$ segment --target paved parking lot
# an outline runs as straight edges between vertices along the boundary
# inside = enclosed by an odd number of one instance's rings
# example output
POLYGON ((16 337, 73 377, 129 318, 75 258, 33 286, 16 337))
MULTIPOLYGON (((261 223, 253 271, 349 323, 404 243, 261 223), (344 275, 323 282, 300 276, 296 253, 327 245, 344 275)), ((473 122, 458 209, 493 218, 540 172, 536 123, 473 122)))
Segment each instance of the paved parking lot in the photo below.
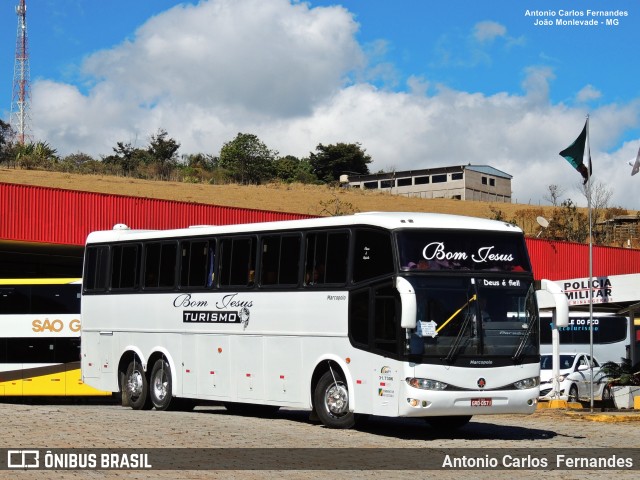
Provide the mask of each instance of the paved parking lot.
MULTIPOLYGON (((136 449, 183 448, 186 456, 192 449, 213 448, 231 449, 247 456, 246 461, 251 466, 251 452, 241 449, 288 449, 271 451, 281 455, 289 449, 311 449, 344 448, 357 461, 364 448, 379 455, 397 455, 405 451, 411 452, 410 460, 418 466, 423 462, 422 452, 464 452, 468 449, 497 449, 501 452, 521 452, 525 449, 556 449, 560 452, 569 448, 618 449, 640 446, 640 423, 635 421, 635 414, 618 422, 592 421, 590 413, 558 410, 539 411, 530 416, 475 416, 468 425, 455 432, 435 431, 418 419, 372 418, 353 430, 331 430, 308 421, 308 412, 282 409, 273 418, 232 415, 220 406, 197 407, 193 412, 136 411, 115 405, 0 403, 0 421, 4 430, 0 448, 13 449, 136 449)), ((378 471, 370 470, 350 471, 288 470, 278 471, 244 470, 132 471, 110 470, 71 470, 54 472, 22 471, 15 478, 194 478, 305 478, 324 478, 336 476, 348 478, 426 478, 435 472, 425 471, 378 471)), ((554 470, 543 475, 561 478, 580 478, 600 476, 602 472, 591 470, 564 471, 554 470)), ((478 478, 489 473, 488 469, 455 471, 438 471, 439 478, 478 478)), ((515 471, 491 471, 491 478, 513 478, 515 471)), ((637 477, 640 472, 621 469, 616 475, 637 477)), ((533 470, 517 472, 518 476, 539 476, 541 472, 533 470)), ((254 450, 268 456, 270 451, 254 450)))

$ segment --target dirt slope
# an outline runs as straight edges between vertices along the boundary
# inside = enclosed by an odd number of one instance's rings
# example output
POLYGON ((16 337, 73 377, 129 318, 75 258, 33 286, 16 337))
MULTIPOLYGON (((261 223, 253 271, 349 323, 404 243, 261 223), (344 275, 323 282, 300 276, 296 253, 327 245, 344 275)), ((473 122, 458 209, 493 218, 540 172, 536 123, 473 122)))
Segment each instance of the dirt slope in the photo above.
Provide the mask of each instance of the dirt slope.
POLYGON ((274 184, 255 186, 223 185, 209 185, 141 180, 119 177, 72 174, 40 171, 0 168, 0 182, 50 187, 75 190, 135 196, 209 204, 318 215, 370 211, 407 211, 449 213, 494 219, 499 209, 505 219, 512 219, 525 210, 532 210, 531 217, 524 227, 530 234, 538 228, 534 220, 536 215, 543 214, 549 218, 552 207, 531 206, 527 205, 441 199, 424 199, 403 197, 370 191, 351 189, 330 188, 325 186, 294 184, 296 185, 274 184))

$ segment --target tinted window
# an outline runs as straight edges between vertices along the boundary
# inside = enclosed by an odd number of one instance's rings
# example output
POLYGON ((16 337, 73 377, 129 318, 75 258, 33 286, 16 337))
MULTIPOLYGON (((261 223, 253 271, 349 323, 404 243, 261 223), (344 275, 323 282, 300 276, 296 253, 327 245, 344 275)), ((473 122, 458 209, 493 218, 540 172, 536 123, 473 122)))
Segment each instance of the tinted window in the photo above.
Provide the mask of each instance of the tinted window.
MULTIPOLYGON (((623 341, 627 338, 627 318, 619 316, 596 316, 594 319, 593 334, 594 344, 605 344, 623 341)), ((585 317, 570 317, 568 327, 558 327, 560 342, 561 345, 590 344, 590 334, 589 315, 585 317)), ((551 344, 551 319, 547 318, 541 318, 541 343, 547 344, 551 344)))
POLYGON ((145 288, 173 288, 176 283, 177 242, 167 242, 157 243, 150 243, 145 245, 145 261, 144 284, 145 288))
POLYGON ((412 179, 410 178, 401 178, 397 180, 397 185, 400 186, 411 186, 412 184, 412 179))
POLYGON ((421 177, 415 177, 415 185, 428 184, 430 183, 430 177, 428 176, 423 176, 421 177))
POLYGON ((129 289, 138 288, 139 282, 140 249, 138 245, 116 245, 112 247, 111 289, 129 289))
POLYGON ((80 313, 80 284, 61 284, 59 285, 26 285, 4 286, 0 287, 0 313, 5 314, 55 314, 80 313))
POLYGON ((76 337, 72 338, 50 338, 5 338, 0 340, 0 345, 6 353, 6 361, 13 363, 24 363, 28 364, 39 363, 61 363, 78 362, 80 359, 80 338, 76 337))
POLYGON ((300 247, 301 241, 299 235, 275 235, 264 237, 262 241, 261 260, 261 285, 296 285, 298 282, 300 258, 300 247))
POLYGON ((442 183, 447 182, 447 175, 445 174, 440 174, 436 175, 433 175, 432 178, 432 183, 442 183))
POLYGON ((399 293, 388 281, 379 285, 374 285, 362 290, 350 294, 349 336, 353 344, 365 349, 397 355, 402 347, 400 340, 401 334, 398 318, 399 306, 399 293))
POLYGON ((254 284, 255 278, 255 269, 256 241, 254 237, 244 238, 227 238, 221 241, 220 286, 250 286, 254 284))
POLYGON ((85 254, 85 262, 83 275, 84 289, 88 291, 98 291, 105 290, 108 286, 108 275, 109 265, 108 261, 109 255, 109 248, 106 246, 93 246, 87 248, 85 254))
POLYGON ((215 254, 215 241, 211 240, 199 239, 200 240, 185 241, 181 242, 180 284, 182 288, 209 288, 213 286, 214 276, 215 254))
POLYGON ((347 264, 349 241, 349 236, 347 232, 316 232, 307 234, 306 239, 305 264, 305 285, 345 284, 347 275, 347 264))
POLYGON ((393 255, 392 250, 391 238, 390 233, 367 229, 357 229, 355 236, 355 242, 353 260, 353 281, 357 282, 392 273, 394 269, 393 255))

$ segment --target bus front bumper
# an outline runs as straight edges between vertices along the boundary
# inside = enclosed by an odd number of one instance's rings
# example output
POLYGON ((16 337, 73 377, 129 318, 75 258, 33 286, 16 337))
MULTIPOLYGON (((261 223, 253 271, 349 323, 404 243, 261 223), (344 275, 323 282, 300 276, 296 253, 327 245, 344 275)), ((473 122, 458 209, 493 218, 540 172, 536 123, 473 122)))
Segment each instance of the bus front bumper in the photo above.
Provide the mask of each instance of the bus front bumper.
POLYGON ((539 388, 533 388, 522 390, 505 390, 493 391, 489 390, 469 391, 435 391, 406 388, 404 397, 399 400, 399 416, 411 417, 465 415, 518 414, 531 414, 536 410, 539 393, 539 388))

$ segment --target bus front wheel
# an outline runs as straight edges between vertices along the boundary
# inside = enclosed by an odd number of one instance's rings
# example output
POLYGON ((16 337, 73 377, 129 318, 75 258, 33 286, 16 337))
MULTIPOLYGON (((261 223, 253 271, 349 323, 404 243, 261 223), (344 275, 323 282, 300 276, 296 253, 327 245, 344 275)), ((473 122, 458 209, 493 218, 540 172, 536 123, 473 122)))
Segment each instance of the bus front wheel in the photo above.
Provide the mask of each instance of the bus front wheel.
POLYGON ((318 418, 327 428, 345 429, 353 427, 355 423, 355 416, 353 412, 349 412, 349 394, 347 385, 342 376, 338 371, 327 371, 320 379, 314 391, 314 405, 318 418))
POLYGON ((148 384, 146 376, 143 370, 142 365, 139 361, 134 361, 129 364, 124 377, 124 389, 126 389, 126 393, 129 405, 135 410, 142 410, 151 408, 151 404, 148 393, 148 384))
POLYGON ((167 410, 172 402, 172 382, 170 366, 164 358, 161 358, 156 361, 153 367, 150 378, 150 385, 149 392, 153 406, 158 410, 167 410))

